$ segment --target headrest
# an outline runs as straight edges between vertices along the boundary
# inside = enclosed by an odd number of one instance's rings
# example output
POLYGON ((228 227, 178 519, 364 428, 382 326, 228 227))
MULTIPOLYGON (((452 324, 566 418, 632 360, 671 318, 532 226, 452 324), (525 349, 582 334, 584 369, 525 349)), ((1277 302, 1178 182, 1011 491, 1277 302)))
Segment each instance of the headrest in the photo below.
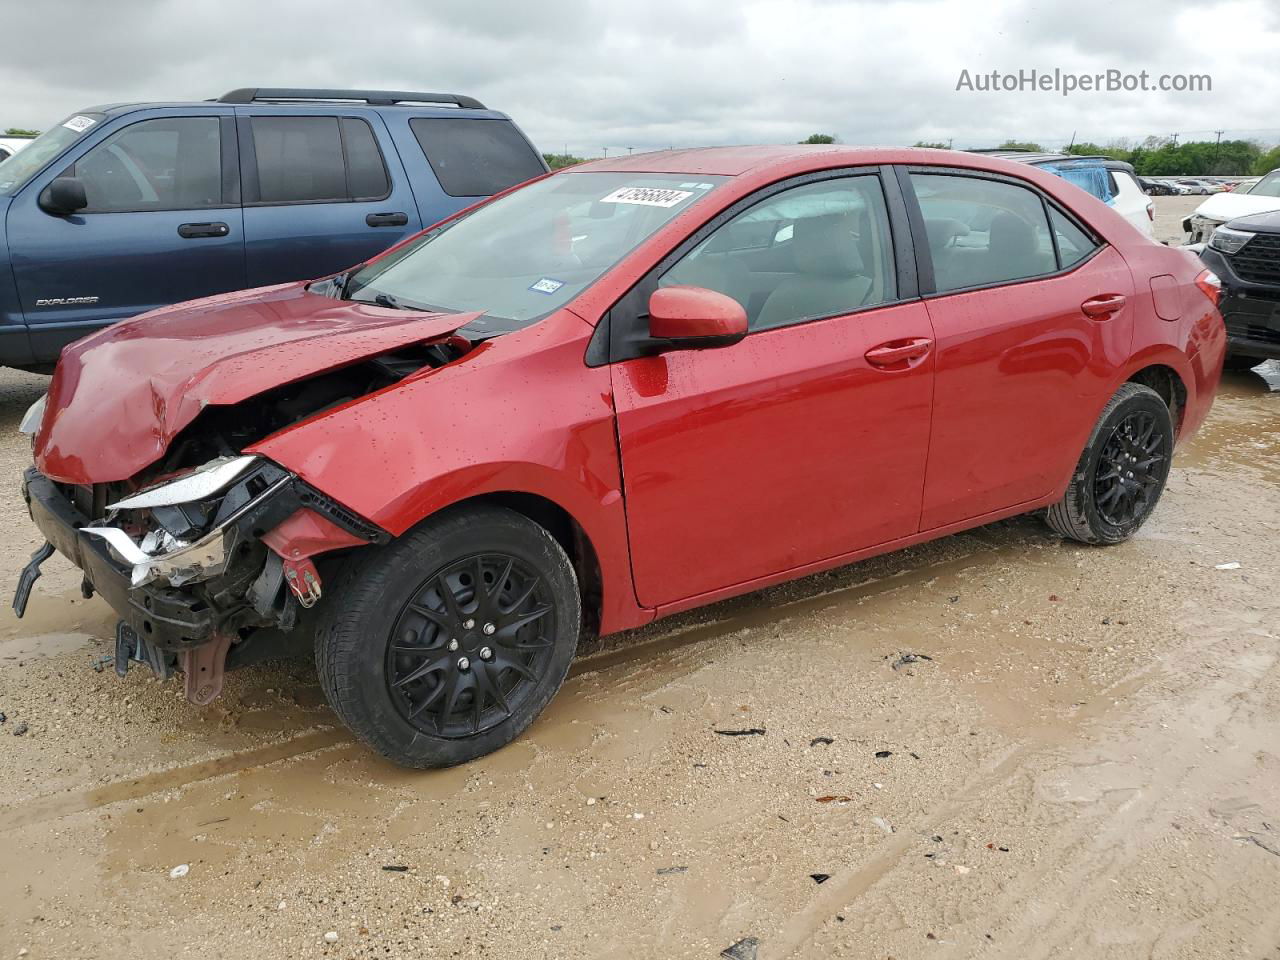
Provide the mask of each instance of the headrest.
POLYGON ((993 218, 990 227, 988 249, 994 255, 1005 257, 1019 257, 1034 252, 1036 245, 1035 229, 1028 222, 1010 211, 1002 211, 993 218))
POLYGON ((852 228, 852 219, 843 213, 794 220, 793 235, 794 256, 797 270, 802 273, 834 277, 848 277, 863 273, 863 261, 852 228))

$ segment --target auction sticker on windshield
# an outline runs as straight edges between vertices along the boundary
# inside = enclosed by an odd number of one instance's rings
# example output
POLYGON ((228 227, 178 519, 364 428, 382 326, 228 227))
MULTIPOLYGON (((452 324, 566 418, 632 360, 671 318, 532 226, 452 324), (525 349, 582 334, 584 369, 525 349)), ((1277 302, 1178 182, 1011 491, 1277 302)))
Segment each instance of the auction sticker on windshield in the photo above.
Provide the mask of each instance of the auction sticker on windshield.
POLYGON ((88 129, 95 124, 95 120, 89 117, 78 115, 64 122, 63 126, 77 133, 81 133, 88 129))
POLYGON ((674 206, 693 195, 691 191, 674 189, 643 187, 622 187, 602 198, 601 202, 644 205, 669 208, 674 206))

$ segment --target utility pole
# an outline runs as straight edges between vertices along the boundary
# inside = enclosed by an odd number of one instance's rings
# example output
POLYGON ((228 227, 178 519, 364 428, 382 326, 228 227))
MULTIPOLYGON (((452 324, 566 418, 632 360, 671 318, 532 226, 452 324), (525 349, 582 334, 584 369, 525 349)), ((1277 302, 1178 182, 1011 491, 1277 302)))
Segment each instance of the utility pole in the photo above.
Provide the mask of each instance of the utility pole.
POLYGON ((609 149, 607 146, 603 148, 603 155, 607 160, 608 155, 608 151, 609 149))
POLYGON ((634 148, 630 146, 626 148, 629 156, 632 154, 634 148))
POLYGON ((1178 140, 1179 134, 1174 132, 1171 136, 1171 140, 1172 146, 1176 148, 1178 144, 1178 140))

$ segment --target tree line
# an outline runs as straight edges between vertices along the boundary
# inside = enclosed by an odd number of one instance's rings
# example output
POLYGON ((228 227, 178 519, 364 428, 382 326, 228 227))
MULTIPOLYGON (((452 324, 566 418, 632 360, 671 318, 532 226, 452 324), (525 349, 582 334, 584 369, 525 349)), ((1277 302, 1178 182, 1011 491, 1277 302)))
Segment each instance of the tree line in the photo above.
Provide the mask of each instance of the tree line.
MULTIPOLYGON (((1091 142, 1073 143, 1059 150, 1047 149, 1039 143, 1009 140, 999 145, 996 149, 1025 150, 1037 152, 1059 152, 1085 156, 1104 156, 1130 163, 1140 176, 1234 176, 1261 175, 1280 167, 1280 147, 1269 148, 1255 141, 1239 140, 1177 142, 1176 138, 1149 137, 1139 143, 1122 140, 1101 144, 1091 142)), ((914 145, 920 147, 947 148, 947 144, 921 141, 914 145)))

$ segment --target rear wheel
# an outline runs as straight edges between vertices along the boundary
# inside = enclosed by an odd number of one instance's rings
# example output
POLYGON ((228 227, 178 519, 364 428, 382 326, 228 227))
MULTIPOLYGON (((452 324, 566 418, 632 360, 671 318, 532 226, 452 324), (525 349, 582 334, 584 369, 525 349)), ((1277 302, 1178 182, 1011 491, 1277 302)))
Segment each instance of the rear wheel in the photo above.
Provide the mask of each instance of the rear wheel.
POLYGON ((395 763, 418 768, 448 766, 480 757, 510 742, 527 727, 561 686, 575 652, 581 621, 578 587, 572 564, 562 547, 548 532, 522 515, 500 507, 480 506, 456 510, 430 520, 381 551, 358 558, 326 595, 329 604, 317 632, 317 664, 321 682, 332 707, 357 736, 395 763))
POLYGON ((1148 518, 1162 494, 1170 468, 1173 443, 1173 424, 1169 409, 1158 393, 1143 384, 1125 383, 1106 405, 1078 462, 1063 500, 1047 509, 1045 517, 1050 527, 1065 537, 1092 544, 1121 542, 1131 536, 1148 518))

